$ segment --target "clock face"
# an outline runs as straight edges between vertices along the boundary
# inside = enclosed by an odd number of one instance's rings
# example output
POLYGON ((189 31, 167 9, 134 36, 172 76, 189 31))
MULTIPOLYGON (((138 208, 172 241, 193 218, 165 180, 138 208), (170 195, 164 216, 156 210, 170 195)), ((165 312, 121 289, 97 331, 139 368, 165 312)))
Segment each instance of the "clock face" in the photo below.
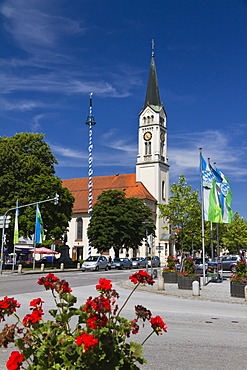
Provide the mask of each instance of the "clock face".
POLYGON ((148 141, 151 140, 152 136, 152 133, 148 131, 144 134, 144 140, 148 141))
POLYGON ((163 132, 160 134, 160 138, 163 143, 165 140, 165 134, 163 132))

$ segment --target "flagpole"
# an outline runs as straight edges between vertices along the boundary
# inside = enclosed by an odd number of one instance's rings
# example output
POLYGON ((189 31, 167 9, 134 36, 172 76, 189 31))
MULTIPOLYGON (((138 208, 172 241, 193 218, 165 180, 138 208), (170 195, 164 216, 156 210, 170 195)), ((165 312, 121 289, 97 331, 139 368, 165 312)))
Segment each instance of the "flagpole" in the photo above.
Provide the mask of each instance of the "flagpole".
POLYGON ((16 212, 15 217, 14 234, 14 245, 13 252, 12 267, 12 271, 14 271, 14 269, 16 261, 16 245, 18 242, 19 238, 18 221, 18 198, 16 201, 16 212))
POLYGON ((202 248, 203 266, 203 284, 205 287, 206 283, 206 278, 205 259, 205 239, 204 220, 204 194, 203 190, 202 173, 202 148, 199 148, 200 154, 200 178, 201 186, 200 185, 201 192, 201 205, 202 223, 202 248))

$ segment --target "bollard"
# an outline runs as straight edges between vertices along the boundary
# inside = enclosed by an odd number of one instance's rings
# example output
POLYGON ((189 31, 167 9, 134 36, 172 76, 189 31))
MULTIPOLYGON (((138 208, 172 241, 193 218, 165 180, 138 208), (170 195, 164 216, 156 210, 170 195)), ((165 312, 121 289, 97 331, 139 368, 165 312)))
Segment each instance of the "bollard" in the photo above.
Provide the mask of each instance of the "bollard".
POLYGON ((61 263, 60 267, 60 271, 61 269, 63 272, 64 268, 64 263, 61 263))
POLYGON ((77 270, 80 270, 80 265, 82 264, 78 263, 77 264, 77 270))
POLYGON ((158 290, 165 290, 164 280, 163 273, 163 268, 161 268, 160 271, 158 278, 158 290))
POLYGON ((200 286, 199 281, 193 281, 192 286, 192 295, 195 296, 200 296, 200 286))
POLYGON ((244 289, 245 297, 246 302, 247 300, 247 285, 245 285, 244 289))
POLYGON ((44 270, 45 265, 43 264, 41 264, 41 272, 45 271, 44 270))
POLYGON ((19 264, 18 267, 18 273, 20 273, 21 275, 22 271, 22 264, 19 264))

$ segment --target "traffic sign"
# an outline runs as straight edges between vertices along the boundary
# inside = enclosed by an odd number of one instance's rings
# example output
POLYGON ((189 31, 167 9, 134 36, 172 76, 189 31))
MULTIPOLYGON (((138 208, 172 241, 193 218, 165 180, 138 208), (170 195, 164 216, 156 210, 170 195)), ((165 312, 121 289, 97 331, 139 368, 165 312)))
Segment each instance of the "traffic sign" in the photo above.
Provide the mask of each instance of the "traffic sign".
POLYGON ((11 217, 12 216, 0 216, 0 228, 3 228, 4 220, 5 217, 5 228, 8 228, 9 226, 10 221, 11 217))

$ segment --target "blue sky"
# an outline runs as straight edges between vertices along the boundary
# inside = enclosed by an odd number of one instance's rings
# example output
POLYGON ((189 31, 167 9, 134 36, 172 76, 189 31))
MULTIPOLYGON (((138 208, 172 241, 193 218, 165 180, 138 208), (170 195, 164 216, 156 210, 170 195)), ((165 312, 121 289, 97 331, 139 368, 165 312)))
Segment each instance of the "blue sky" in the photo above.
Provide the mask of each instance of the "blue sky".
POLYGON ((232 210, 247 219, 247 193, 246 189, 247 171, 246 157, 247 147, 247 0, 134 0, 2 0, 0 4, 0 135, 8 137, 20 132, 36 132, 43 133, 59 163, 56 167, 56 174, 62 178, 87 177, 88 128, 85 124, 89 109, 89 93, 94 91, 93 112, 97 123, 93 130, 94 152, 94 176, 130 173, 135 173, 137 146, 138 115, 144 103, 151 56, 151 39, 155 39, 155 57, 161 98, 168 115, 168 153, 170 168, 170 183, 177 182, 178 176, 183 173, 194 190, 199 188, 199 147, 203 148, 204 158, 209 157, 229 179, 233 194, 232 210))

